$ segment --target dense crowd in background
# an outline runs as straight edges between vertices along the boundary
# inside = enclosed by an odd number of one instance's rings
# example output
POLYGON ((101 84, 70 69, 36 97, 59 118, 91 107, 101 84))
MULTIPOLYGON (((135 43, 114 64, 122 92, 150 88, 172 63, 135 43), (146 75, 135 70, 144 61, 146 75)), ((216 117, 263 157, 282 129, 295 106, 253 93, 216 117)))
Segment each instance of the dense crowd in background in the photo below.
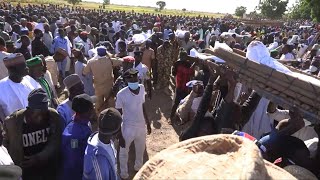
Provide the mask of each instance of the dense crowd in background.
POLYGON ((52 5, 13 5, 9 3, 0 3, 0 165, 0 173, 0 180, 2 175, 15 179, 37 180, 60 179, 129 179, 128 166, 129 147, 133 141, 135 145, 135 157, 134 170, 138 171, 143 165, 143 157, 146 145, 146 135, 152 131, 145 102, 152 100, 155 93, 163 93, 168 96, 174 95, 170 117, 167 122, 176 126, 184 126, 184 131, 179 136, 181 141, 196 137, 213 134, 228 133, 249 137, 258 145, 264 159, 283 168, 289 165, 296 165, 313 173, 315 177, 319 177, 320 149, 318 144, 319 124, 312 124, 295 109, 286 110, 238 82, 232 69, 221 66, 213 69, 211 65, 212 59, 204 58, 206 48, 218 46, 237 49, 247 52, 247 59, 253 58, 263 60, 273 58, 290 67, 315 77, 320 76, 320 46, 318 42, 318 25, 307 21, 291 21, 277 27, 264 25, 254 26, 243 23, 239 19, 179 16, 117 11, 91 10, 75 7, 52 5), (258 45, 255 57, 248 55, 258 45), (66 98, 61 98, 63 93, 67 94, 66 98), (268 57, 264 57, 266 51, 268 57))

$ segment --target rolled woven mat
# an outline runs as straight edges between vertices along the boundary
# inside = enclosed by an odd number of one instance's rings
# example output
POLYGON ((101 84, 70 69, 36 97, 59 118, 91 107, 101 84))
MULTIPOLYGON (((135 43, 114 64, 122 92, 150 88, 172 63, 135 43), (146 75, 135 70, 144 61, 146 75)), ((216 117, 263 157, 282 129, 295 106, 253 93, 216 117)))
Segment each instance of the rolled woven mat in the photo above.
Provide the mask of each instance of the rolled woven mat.
MULTIPOLYGON (((302 89, 294 86, 290 88, 292 88, 297 91, 294 92, 289 90, 290 86, 291 85, 282 82, 277 79, 271 79, 267 76, 264 74, 254 70, 247 68, 247 69, 239 71, 238 70, 238 74, 240 77, 239 81, 243 83, 252 83, 248 85, 246 86, 252 87, 253 80, 254 82, 258 87, 263 88, 267 88, 269 85, 271 89, 272 88, 275 95, 285 95, 282 97, 287 97, 287 96, 294 99, 297 97, 307 104, 314 107, 319 107, 317 103, 313 100, 317 97, 312 95, 314 94, 308 94, 308 91, 302 89)), ((231 64, 229 64, 231 68, 236 69, 240 66, 237 65, 231 64)), ((212 68, 215 69, 217 65, 215 65, 211 63, 212 68)), ((302 104, 300 103, 294 103, 297 104, 302 104)))
POLYGON ((246 52, 243 51, 239 49, 233 48, 233 52, 237 53, 237 54, 242 56, 245 57, 246 56, 246 52))
MULTIPOLYGON (((284 62, 283 65, 287 67, 290 70, 294 72, 300 73, 306 75, 310 76, 316 79, 320 80, 320 78, 318 76, 312 75, 309 74, 305 72, 295 68, 289 65, 285 64, 286 63, 290 61, 283 61, 277 60, 282 63, 283 62, 284 62)), ((246 57, 246 52, 243 51, 235 48, 233 48, 233 52, 237 53, 237 54, 242 56, 245 57, 246 57)), ((292 60, 292 62, 296 62, 298 60, 292 60)), ((282 45, 277 48, 282 48, 283 45, 282 45)))
POLYGON ((293 180, 297 179, 281 168, 263 159, 257 146, 251 141, 245 138, 233 135, 219 134, 220 135, 203 136, 180 142, 171 146, 157 154, 147 162, 146 162, 133 179, 138 180, 152 180, 169 179, 194 180, 199 179, 240 180, 272 180, 274 179, 293 180))
POLYGON ((208 49, 207 52, 216 56, 226 61, 227 65, 235 70, 239 75, 239 81, 254 89, 261 95, 286 108, 289 108, 295 106, 304 114, 304 117, 312 122, 316 122, 319 123, 320 117, 320 95, 320 80, 318 84, 315 82, 309 82, 304 79, 288 74, 278 71, 272 68, 247 59, 241 55, 239 55, 240 53, 231 52, 221 48, 215 49, 208 49))
POLYGON ((288 69, 294 72, 300 73, 305 75, 310 76, 316 79, 320 80, 320 76, 319 78, 318 76, 309 74, 299 69, 297 69, 291 66, 283 64, 288 68, 288 69))
MULTIPOLYGON (((303 94, 303 96, 306 96, 312 99, 316 99, 320 97, 315 94, 309 94, 309 91, 306 91, 298 86, 293 86, 292 88, 299 94, 303 94)), ((256 66, 258 64, 253 64, 251 65, 255 66, 250 73, 250 75, 253 74, 253 75, 257 74, 263 77, 270 77, 265 75, 267 74, 259 71, 262 67, 256 66)), ((320 78, 316 76, 313 76, 302 71, 296 69, 287 65, 283 65, 285 66, 290 70, 294 72, 306 75, 316 79, 320 80, 320 78)), ((289 85, 285 83, 284 83, 282 79, 279 78, 279 79, 269 79, 269 81, 273 81, 278 84, 279 84, 284 87, 287 87, 289 85), (280 79, 280 81, 278 80, 280 79)), ((237 54, 243 56, 245 59, 245 52, 242 51, 238 49, 233 49, 233 51, 237 54)), ((237 67, 233 67, 237 69, 238 67, 238 65, 237 64, 233 64, 237 67)), ((314 106, 318 106, 317 105, 314 101, 314 106)), ((273 70, 272 68, 266 67, 270 69, 268 70, 273 70)), ((284 88, 286 89, 288 88, 284 88)))
POLYGON ((270 67, 248 60, 244 57, 220 48, 215 50, 215 55, 227 61, 227 65, 237 71, 241 73, 246 73, 253 77, 255 77, 258 75, 266 79, 265 80, 275 83, 273 86, 275 86, 274 89, 278 89, 284 92, 284 89, 280 89, 280 85, 288 90, 298 94, 302 94, 314 100, 320 101, 318 94, 320 95, 320 84, 313 84, 300 79, 291 75, 286 74, 278 71, 270 67))

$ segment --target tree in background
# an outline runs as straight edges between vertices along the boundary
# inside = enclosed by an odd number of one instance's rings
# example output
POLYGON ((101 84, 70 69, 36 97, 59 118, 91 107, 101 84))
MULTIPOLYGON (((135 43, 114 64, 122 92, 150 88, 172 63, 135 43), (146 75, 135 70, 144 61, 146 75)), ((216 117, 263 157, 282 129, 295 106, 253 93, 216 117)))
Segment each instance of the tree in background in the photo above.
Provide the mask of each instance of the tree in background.
POLYGON ((81 2, 83 1, 81 0, 67 0, 68 3, 73 5, 73 6, 80 3, 81 2))
POLYGON ((262 0, 259 5, 259 9, 261 12, 261 14, 268 18, 273 19, 278 19, 282 17, 282 16, 285 12, 287 8, 288 0, 262 0))
POLYGON ((317 22, 320 22, 320 1, 318 0, 299 0, 296 5, 291 8, 289 14, 288 14, 290 18, 295 19, 312 19, 317 22))
POLYGON ((104 10, 106 5, 110 5, 110 0, 103 0, 103 6, 102 4, 103 8, 104 10))
POLYGON ((314 21, 320 22, 320 1, 318 0, 303 0, 307 2, 305 3, 308 3, 309 6, 308 6, 311 10, 311 16, 314 21))
POLYGON ((246 13, 247 9, 246 7, 242 6, 238 7, 237 7, 235 11, 235 15, 240 17, 244 17, 242 16, 246 13))
POLYGON ((103 0, 103 4, 106 5, 110 5, 110 0, 103 0))
POLYGON ((182 11, 185 12, 186 10, 186 8, 183 8, 182 11))
POLYGON ((159 1, 155 3, 157 4, 155 5, 159 6, 159 11, 163 10, 166 5, 166 2, 164 1, 159 1))
POLYGON ((289 9, 288 17, 292 19, 311 19, 311 8, 308 2, 304 0, 297 1, 297 4, 296 4, 292 7, 289 9))
POLYGON ((262 19, 261 13, 260 15, 256 10, 253 11, 248 14, 248 17, 251 19, 257 20, 262 19))

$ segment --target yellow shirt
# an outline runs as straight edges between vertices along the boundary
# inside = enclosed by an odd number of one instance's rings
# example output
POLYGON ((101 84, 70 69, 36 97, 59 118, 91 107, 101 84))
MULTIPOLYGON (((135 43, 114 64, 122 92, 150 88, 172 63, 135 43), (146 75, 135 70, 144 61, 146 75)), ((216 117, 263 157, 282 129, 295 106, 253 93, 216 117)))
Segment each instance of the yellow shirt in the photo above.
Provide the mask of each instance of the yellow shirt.
POLYGON ((29 31, 28 36, 32 41, 34 37, 34 35, 32 31, 31 31, 29 31))

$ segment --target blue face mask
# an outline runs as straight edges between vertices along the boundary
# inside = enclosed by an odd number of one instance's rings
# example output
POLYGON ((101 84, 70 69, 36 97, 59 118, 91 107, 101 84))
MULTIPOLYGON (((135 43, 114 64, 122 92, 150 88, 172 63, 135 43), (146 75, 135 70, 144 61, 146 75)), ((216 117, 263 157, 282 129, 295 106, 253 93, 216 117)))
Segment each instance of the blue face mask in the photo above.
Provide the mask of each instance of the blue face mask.
POLYGON ((137 82, 132 83, 128 82, 128 87, 132 90, 137 90, 139 87, 139 83, 137 82))

